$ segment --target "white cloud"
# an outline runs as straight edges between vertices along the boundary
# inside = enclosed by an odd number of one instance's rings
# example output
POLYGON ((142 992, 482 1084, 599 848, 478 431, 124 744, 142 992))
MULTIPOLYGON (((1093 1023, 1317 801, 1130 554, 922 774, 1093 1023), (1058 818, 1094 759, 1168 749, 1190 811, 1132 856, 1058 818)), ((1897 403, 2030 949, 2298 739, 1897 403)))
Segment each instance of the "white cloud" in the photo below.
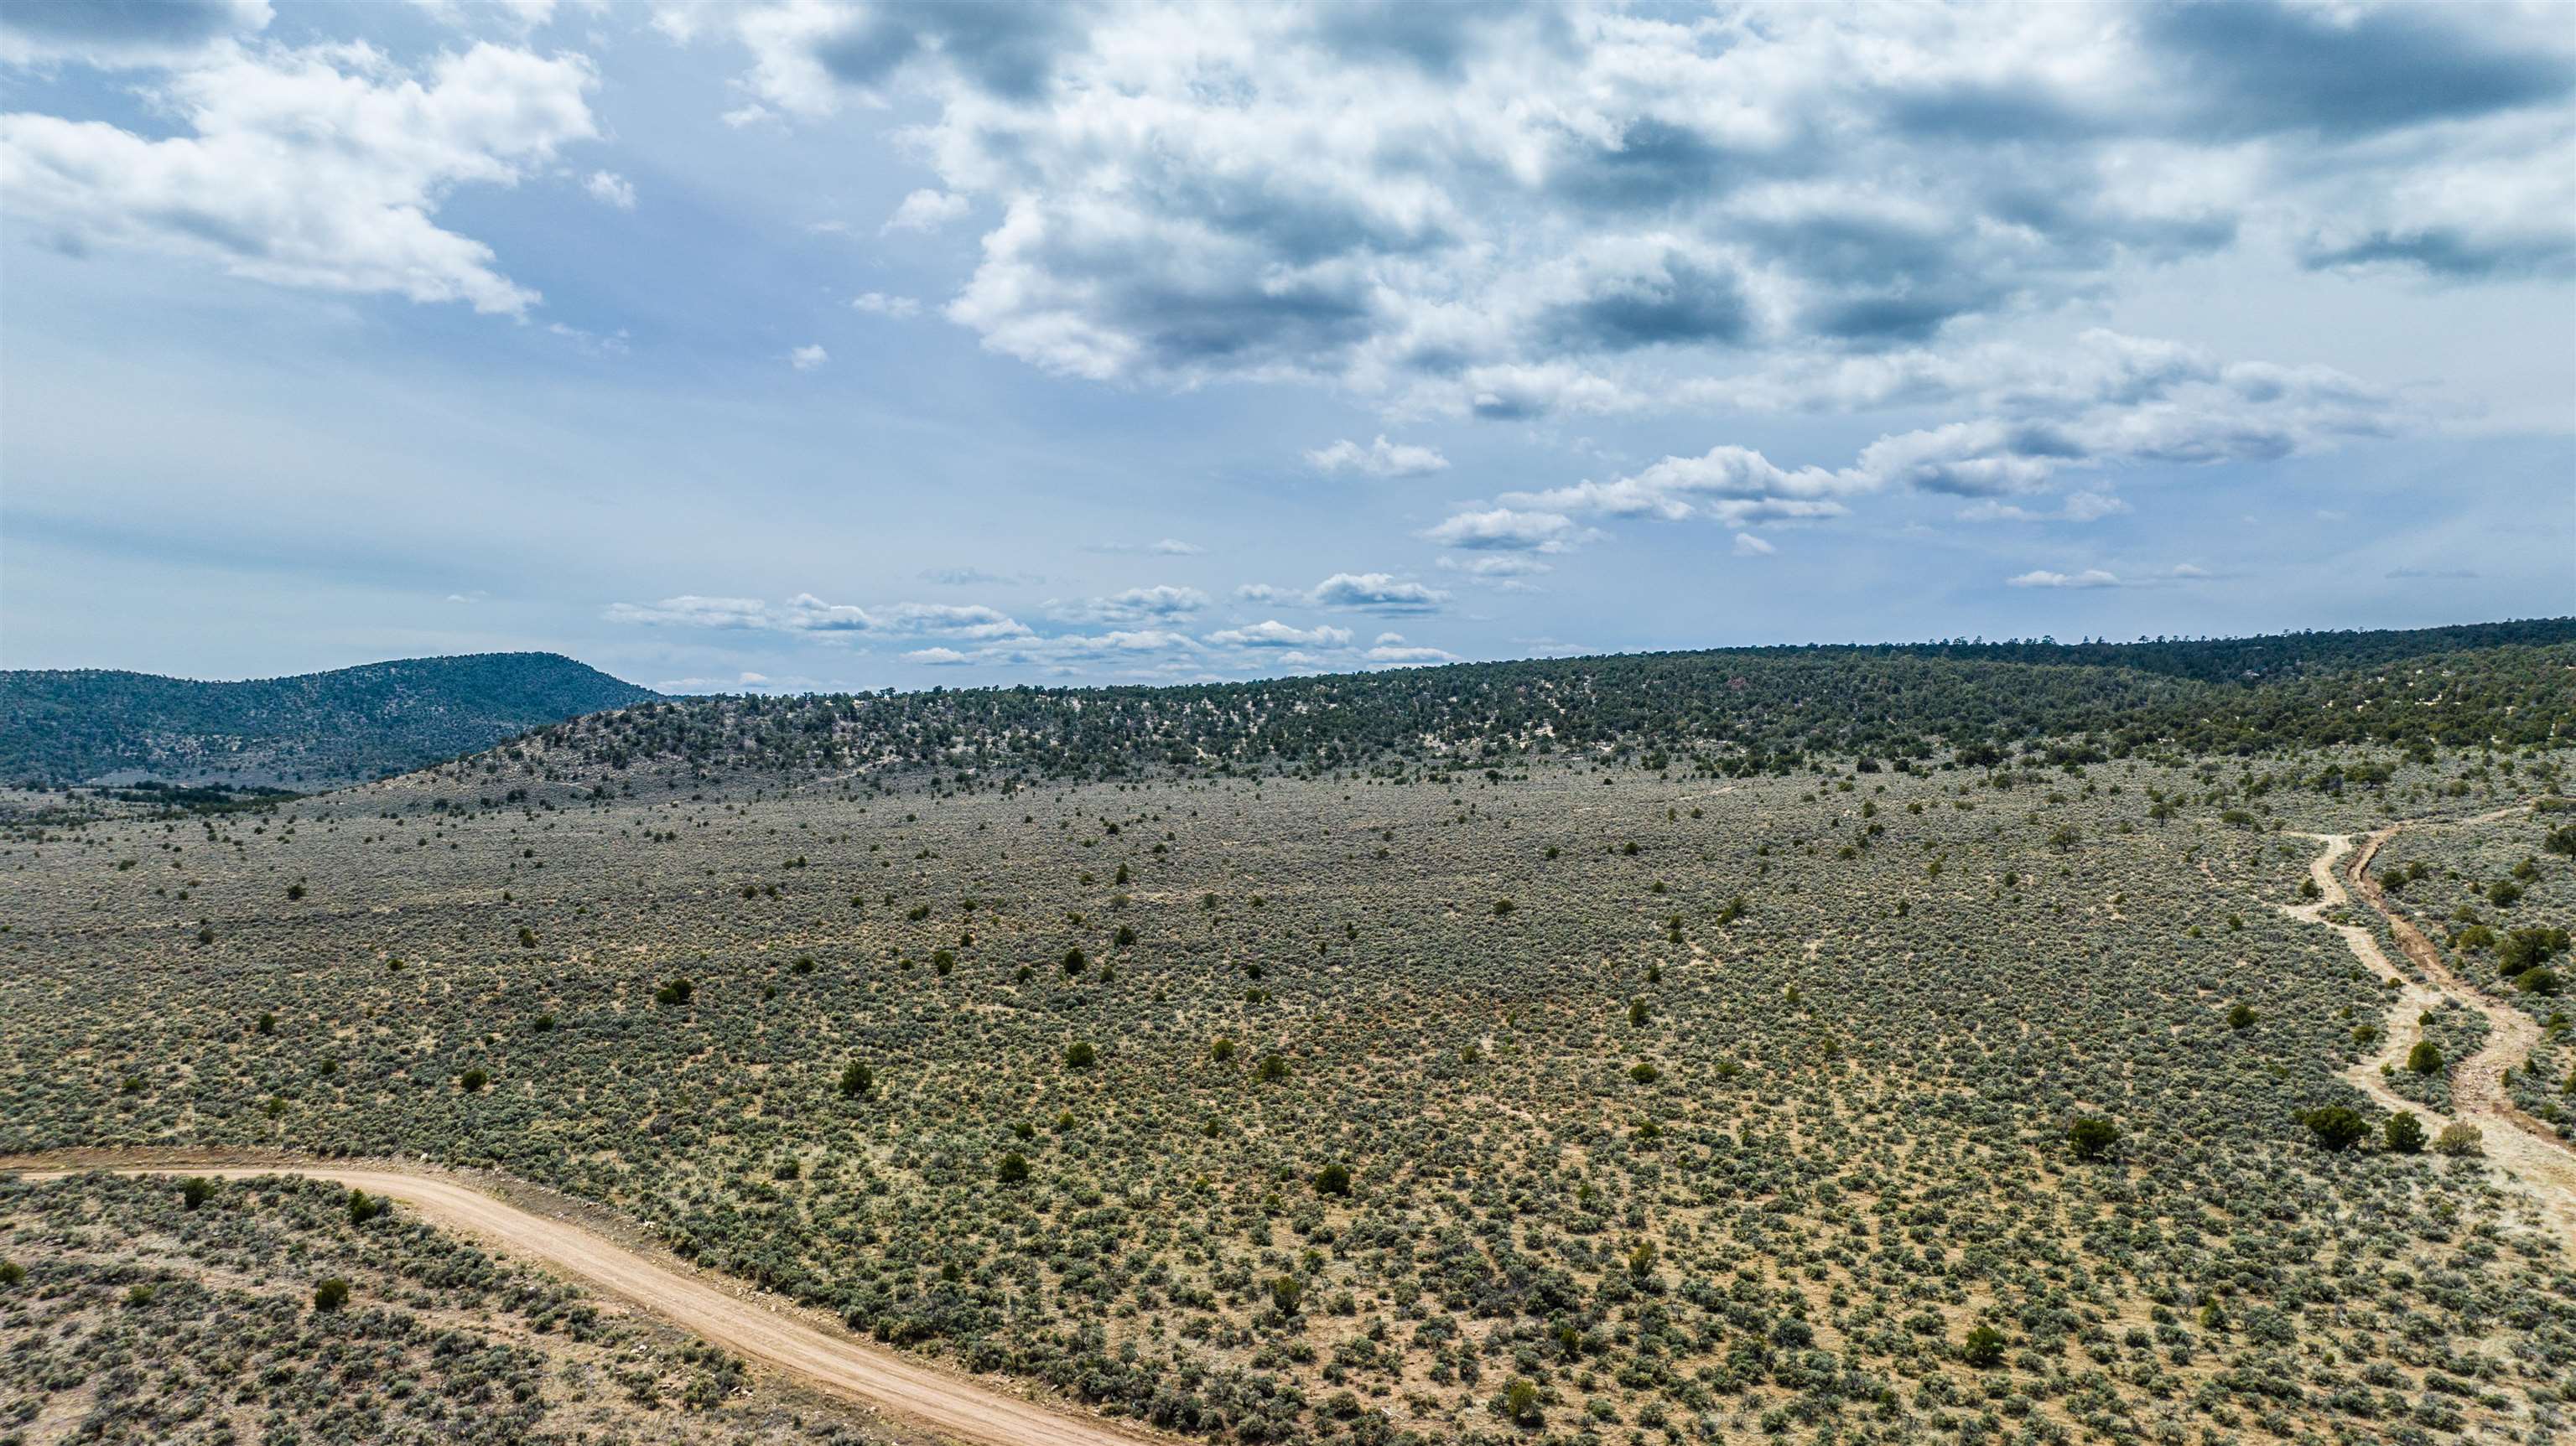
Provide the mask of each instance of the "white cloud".
POLYGON ((2006 585, 2021 588, 2081 589, 2158 587, 2196 582, 2219 576, 2210 570, 2191 563, 2182 563, 2170 567, 2124 576, 2097 567, 2071 573, 2049 570, 2035 570, 2006 579, 2006 585))
POLYGON ((1990 498, 1982 499, 1961 510, 1956 516, 1965 521, 2063 522, 2089 522, 2131 511, 2129 505, 2114 495, 2095 491, 2078 491, 2067 495, 2062 506, 2054 510, 2036 510, 1990 498))
POLYGON ((667 694, 741 693, 780 696, 858 691, 860 686, 847 680, 825 679, 794 675, 775 677, 755 671, 743 671, 732 677, 687 677, 657 682, 651 685, 655 691, 667 694))
POLYGON ((1169 536, 1143 544, 1118 542, 1095 544, 1085 550, 1110 554, 1128 554, 1139 553, 1164 556, 1191 556, 1204 554, 1206 548, 1169 536))
POLYGON ((1345 629, 1324 625, 1311 629, 1300 629, 1273 619, 1249 626, 1209 633, 1205 640, 1213 645, 1262 648, 1285 647, 1345 647, 1351 643, 1353 635, 1345 629))
POLYGON ((1469 550, 1562 552, 1586 539, 1588 532, 1560 513, 1541 511, 1521 511, 1501 508, 1458 513, 1420 534, 1440 546, 1469 550))
POLYGON ((2138 466, 2258 463, 2331 450, 2354 438, 2383 436, 2417 423, 2423 413, 2402 396, 2328 368, 2223 361, 2191 347, 2096 330, 2059 354, 1998 347, 1933 368, 1905 364, 1870 376, 1871 387, 1901 375, 1925 383, 1916 400, 1936 395, 1979 407, 1984 415, 1876 438, 1843 468, 1785 467, 1749 448, 1724 443, 1699 456, 1670 456, 1627 476, 1501 496, 1501 510, 1462 510, 1423 535, 1459 546, 1566 546, 1581 539, 1534 519, 1629 518, 1676 521, 1699 518, 1730 526, 1838 518, 1860 497, 1896 488, 1976 499, 1957 515, 1968 521, 2089 522, 2128 511, 2127 504, 2101 486, 2079 488, 2051 511, 2000 499, 2046 493, 2074 476, 2138 466))
POLYGON ((1759 378, 1770 359, 1947 348, 1981 326, 2112 291, 2143 266, 2202 257, 2462 279, 2576 269, 2576 126, 2569 123, 2571 35, 2554 7, 1865 5, 1688 10, 1629 4, 1230 6, 1150 0, 1092 6, 876 6, 841 0, 694 5, 665 0, 656 22, 673 35, 722 35, 749 55, 743 83, 769 112, 808 119, 902 95, 928 113, 906 136, 940 175, 924 206, 946 219, 971 198, 992 214, 971 279, 947 311, 995 350, 1065 374, 1115 380, 1318 379, 1398 407, 1514 418, 1650 407, 1722 365, 1759 378))
POLYGON ((968 214, 973 203, 965 196, 928 189, 917 189, 907 195, 881 228, 881 235, 901 231, 927 232, 934 231, 968 214))
POLYGON ((1382 573, 1337 573, 1317 585, 1308 596, 1318 606, 1382 612, 1430 612, 1449 599, 1449 593, 1382 573))
POLYGON ((651 626, 676 626, 721 629, 749 629, 773 627, 768 606, 759 599, 681 595, 648 605, 612 603, 602 615, 609 622, 651 626))
POLYGON ((1308 590, 1286 589, 1267 584, 1246 584, 1235 589, 1237 599, 1258 603, 1283 604, 1396 614, 1434 612, 1452 596, 1445 591, 1380 572, 1358 574, 1337 572, 1308 590))
POLYGON ((918 313, 921 305, 915 298, 872 291, 856 296, 850 304, 860 312, 900 319, 912 317, 918 313))
POLYGON ((802 371, 816 369, 828 363, 830 358, 827 350, 819 344, 810 344, 795 348, 789 355, 790 364, 797 370, 802 371))
POLYGON ((1369 663, 1384 666, 1421 666, 1461 662, 1465 660, 1458 655, 1435 647, 1405 644, 1401 634, 1387 633, 1381 635, 1375 645, 1361 655, 1369 663))
POLYGON ((1775 545, 1755 535, 1739 532, 1733 537, 1732 552, 1736 557, 1758 557, 1774 555, 1778 551, 1775 545))
POLYGON ((1553 565, 1525 553, 1489 553, 1465 558, 1444 556, 1438 560, 1438 566, 1445 570, 1460 572, 1477 579, 1512 579, 1553 572, 1553 565))
POLYGON ((611 603, 602 613, 604 620, 621 624, 725 630, 754 630, 831 637, 943 635, 975 641, 1030 637, 1030 629, 1004 613, 986 606, 904 602, 870 608, 827 602, 811 594, 799 594, 776 606, 757 598, 681 595, 650 604, 611 603))
POLYGON ((1166 585, 1132 588, 1112 596, 1073 601, 1050 601, 1045 606, 1049 616, 1060 621, 1083 623, 1129 622, 1183 616, 1205 608, 1211 599, 1196 588, 1166 585))
POLYGON ((1733 525, 1757 521, 1839 516, 1847 510, 1836 498, 1866 489, 1866 482, 1819 468, 1783 469, 1751 449, 1723 444, 1698 457, 1667 457, 1633 475, 1604 482, 1590 481, 1539 492, 1506 494, 1502 500, 1512 506, 1614 517, 1650 517, 1669 522, 1702 516, 1733 525))
POLYGON ((1327 447, 1305 452, 1305 458, 1312 467, 1328 473, 1355 471, 1378 477, 1409 477, 1427 475, 1446 470, 1451 464, 1436 448, 1406 444, 1393 444, 1381 433, 1367 448, 1349 439, 1339 440, 1327 447))
POLYGON ((612 172, 601 170, 592 173, 585 183, 586 192, 596 200, 621 210, 633 210, 637 203, 637 195, 633 184, 623 177, 612 172))
POLYGON ((0 118, 0 178, 15 221, 70 247, 150 249, 219 265, 234 274, 276 284, 355 293, 391 292, 421 302, 462 301, 485 313, 521 315, 540 298, 500 273, 488 245, 439 227, 432 219, 449 192, 465 184, 512 185, 551 162, 565 146, 597 135, 586 97, 596 80, 588 60, 480 43, 437 58, 416 76, 364 44, 215 52, 152 89, 156 102, 182 120, 188 132, 154 140, 104 123, 17 112, 0 118))
POLYGON ((974 660, 967 654, 943 645, 905 652, 902 656, 906 661, 933 666, 957 666, 971 664, 974 660))
POLYGON ((2124 585, 2119 577, 2102 569, 2087 569, 2073 574, 2044 570, 2035 570, 2007 579, 2007 586, 2024 588, 2089 589, 2119 587, 2124 585))

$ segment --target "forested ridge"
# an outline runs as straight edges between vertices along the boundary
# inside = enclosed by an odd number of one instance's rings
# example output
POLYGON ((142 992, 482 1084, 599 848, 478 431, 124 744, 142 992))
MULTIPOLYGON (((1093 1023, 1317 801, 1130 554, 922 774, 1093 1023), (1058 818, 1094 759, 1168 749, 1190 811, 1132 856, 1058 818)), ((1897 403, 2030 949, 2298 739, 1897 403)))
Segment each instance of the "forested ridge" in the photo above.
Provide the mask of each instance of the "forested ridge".
POLYGON ((1888 763, 1952 755, 1978 762, 2042 740, 2072 756, 2123 757, 2143 749, 2236 754, 2337 744, 2548 746, 2566 741, 2576 720, 2576 620, 2559 619, 2397 632, 2345 632, 2129 643, 1975 642, 1757 648, 1457 665, 1376 673, 1155 687, 982 689, 655 701, 541 730, 533 741, 556 760, 611 770, 673 761, 701 772, 948 768, 973 776, 1116 777, 1160 770, 1290 770, 1500 766, 1507 760, 1582 748, 1734 775, 1776 769, 1819 755, 1888 763))
POLYGON ((123 773, 174 779, 228 779, 322 787, 399 772, 482 748, 540 725, 649 698, 655 694, 554 653, 499 653, 389 661, 313 674, 236 682, 209 682, 112 670, 15 670, 0 672, 0 780, 59 784, 123 773))

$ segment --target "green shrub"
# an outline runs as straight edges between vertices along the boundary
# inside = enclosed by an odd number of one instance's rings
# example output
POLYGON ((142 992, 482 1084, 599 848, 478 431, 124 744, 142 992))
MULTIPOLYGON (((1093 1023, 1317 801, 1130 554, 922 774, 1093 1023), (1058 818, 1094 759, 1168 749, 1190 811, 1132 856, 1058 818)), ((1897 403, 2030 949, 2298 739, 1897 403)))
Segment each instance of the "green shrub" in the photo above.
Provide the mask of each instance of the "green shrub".
POLYGON ((1988 1369, 2001 1365, 2005 1359, 2006 1337, 1992 1325, 1980 1324, 1968 1330, 1960 1350, 1960 1358, 1965 1364, 1978 1369, 1988 1369))
POLYGON ((2429 1040, 2419 1040, 2410 1050, 2406 1059, 2406 1068, 2419 1075, 2432 1075, 2442 1071, 2445 1063, 2441 1050, 2429 1040))
POLYGON ((338 1277, 329 1277, 316 1284, 313 1294, 314 1308, 318 1311, 330 1312, 340 1310, 349 1300, 351 1289, 348 1280, 338 1277))
POLYGON ((2366 1121, 2356 1111, 2344 1106, 2327 1106, 2305 1112, 2298 1118, 2311 1132, 2319 1146, 2330 1152, 2342 1152, 2369 1133, 2366 1121))
POLYGON ((2400 1111, 2389 1116, 2384 1123, 2384 1139, 2387 1150, 2392 1153, 2409 1155, 2421 1153, 2426 1144, 2426 1133, 2422 1124, 2412 1111, 2400 1111))
POLYGON ((1064 1063, 1069 1067, 1079 1069, 1092 1067, 1096 1062, 1096 1051, 1088 1041, 1076 1041, 1066 1046, 1063 1052, 1064 1063))
POLYGON ((1025 1156, 1016 1150, 1004 1154, 998 1163, 996 1173, 997 1178, 1002 1184, 1013 1185, 1024 1182, 1030 1177, 1030 1165, 1025 1156))
POLYGON ((2077 1159, 2095 1162, 2105 1157, 2121 1140, 2122 1132, 2112 1121, 2098 1117, 2086 1116, 2077 1118, 2069 1127, 2069 1141, 2077 1159))

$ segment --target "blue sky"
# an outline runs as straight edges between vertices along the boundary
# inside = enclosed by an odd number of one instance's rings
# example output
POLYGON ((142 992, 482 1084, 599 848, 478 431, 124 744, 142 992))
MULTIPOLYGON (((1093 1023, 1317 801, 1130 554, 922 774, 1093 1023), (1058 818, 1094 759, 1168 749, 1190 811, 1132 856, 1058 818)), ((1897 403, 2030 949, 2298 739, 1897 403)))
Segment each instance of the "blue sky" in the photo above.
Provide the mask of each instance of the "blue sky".
POLYGON ((12 0, 0 34, 0 663, 251 677, 432 652, 551 648, 674 690, 1163 680, 1736 643, 2405 626, 2576 610, 2576 28, 2562 6, 1929 7, 968 5, 812 0, 637 4, 12 0))

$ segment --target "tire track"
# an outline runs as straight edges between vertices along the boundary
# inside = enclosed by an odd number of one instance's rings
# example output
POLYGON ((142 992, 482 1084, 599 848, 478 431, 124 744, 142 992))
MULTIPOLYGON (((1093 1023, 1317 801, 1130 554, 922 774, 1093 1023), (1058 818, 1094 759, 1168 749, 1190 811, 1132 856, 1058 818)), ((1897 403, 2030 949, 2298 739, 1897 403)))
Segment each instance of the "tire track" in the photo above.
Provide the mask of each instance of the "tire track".
POLYGON ((821 1317, 747 1289, 727 1289, 708 1276, 625 1245, 584 1226, 533 1212, 451 1176, 382 1163, 194 1164, 176 1152, 122 1150, 95 1155, 107 1163, 82 1164, 91 1157, 0 1160, 0 1168, 33 1179, 68 1177, 96 1168, 127 1175, 197 1175, 235 1179, 281 1174, 327 1181, 399 1200, 432 1224, 457 1231, 643 1310, 707 1341, 825 1392, 910 1423, 965 1446, 1141 1446, 1170 1439, 1014 1396, 858 1338, 821 1317))
MULTIPOLYGON (((2402 983, 2384 1022, 2382 1050, 2345 1070, 2342 1076, 2385 1110, 2414 1112, 2435 1131, 2457 1121, 2479 1127, 2484 1156, 2526 1188, 2542 1220, 2572 1255, 2576 1255, 2576 1153, 2512 1103, 2503 1086, 2503 1071, 2519 1065, 2539 1038, 2539 1026, 2527 1015, 2472 988, 2444 965, 2438 949, 2415 926, 2390 912, 2365 870, 2380 847, 2407 824, 2399 823, 2372 834, 2357 848, 2351 834, 2294 834, 2326 845, 2310 864, 2322 897, 2313 903, 2276 906, 2292 918, 2334 929, 2365 965, 2402 983), (2421 1035, 2419 1015, 2448 1001, 2481 1012, 2491 1029, 2480 1051, 2456 1065, 2450 1078, 2456 1119, 2394 1093, 2382 1075, 2383 1068, 2404 1068, 2404 1058, 2421 1035), (2324 919, 2325 910, 2352 902, 2355 893, 2384 920, 2424 979, 2414 981, 2393 965, 2370 930, 2324 919), (2350 856, 2342 871, 2334 865, 2350 856)), ((2507 808, 2465 822, 2486 822, 2512 814, 2507 808)))

